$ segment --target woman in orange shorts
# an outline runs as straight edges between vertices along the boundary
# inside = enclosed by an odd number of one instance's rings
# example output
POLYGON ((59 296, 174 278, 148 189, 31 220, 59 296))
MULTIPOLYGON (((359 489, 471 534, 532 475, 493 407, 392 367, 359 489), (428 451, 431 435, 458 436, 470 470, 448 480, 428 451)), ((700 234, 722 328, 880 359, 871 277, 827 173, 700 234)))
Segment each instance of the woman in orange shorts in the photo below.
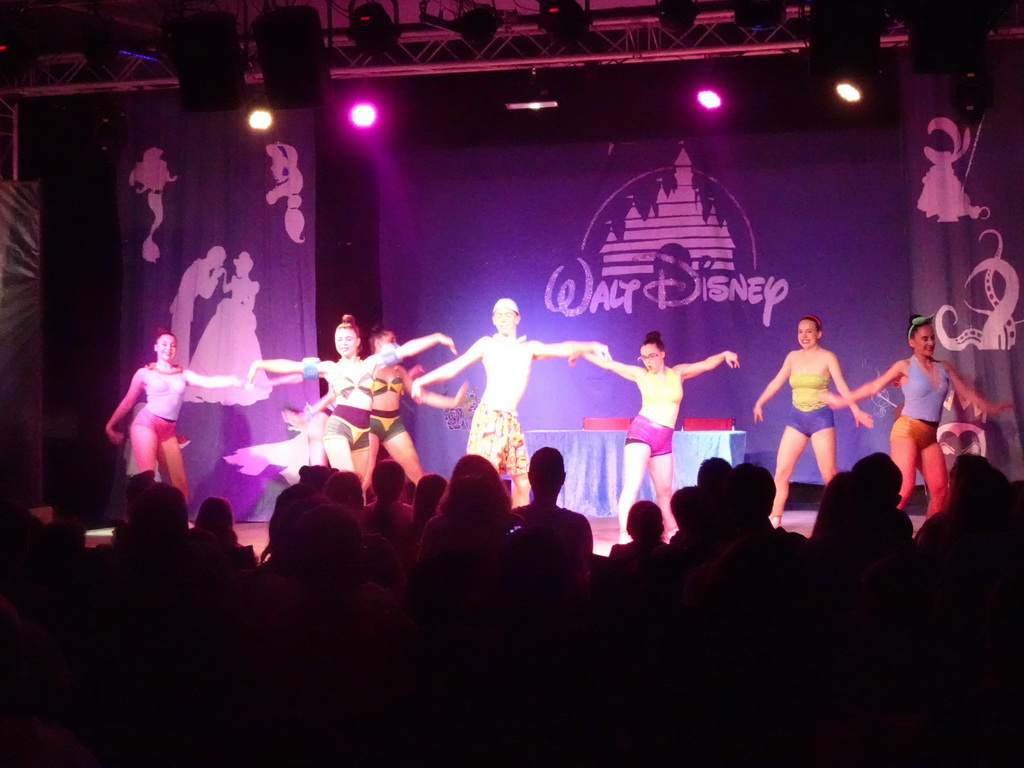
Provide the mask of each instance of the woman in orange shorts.
POLYGON ((890 433, 890 455, 901 471, 903 478, 899 508, 903 508, 914 487, 917 470, 921 471, 929 495, 927 515, 944 509, 948 486, 948 473, 944 456, 936 439, 943 408, 951 389, 964 401, 974 406, 978 412, 998 413, 1011 407, 1011 403, 993 404, 968 385, 950 363, 934 359, 935 343, 934 316, 913 315, 907 331, 908 344, 913 351, 912 357, 898 361, 877 379, 862 385, 851 393, 848 400, 835 396, 828 398, 831 405, 842 405, 875 395, 891 383, 903 387, 904 405, 897 412, 897 417, 890 433))

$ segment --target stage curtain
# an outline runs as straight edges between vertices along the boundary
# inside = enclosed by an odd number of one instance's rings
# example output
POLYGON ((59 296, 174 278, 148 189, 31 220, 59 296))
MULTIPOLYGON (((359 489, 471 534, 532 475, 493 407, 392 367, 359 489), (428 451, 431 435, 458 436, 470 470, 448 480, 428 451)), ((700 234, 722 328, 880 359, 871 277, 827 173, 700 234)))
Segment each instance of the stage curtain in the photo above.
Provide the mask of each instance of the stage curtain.
POLYGON ((40 187, 38 182, 0 181, 0 373, 0 498, 10 498, 31 506, 40 503, 42 469, 42 394, 40 255, 40 187))
MULTIPOLYGON (((122 390, 110 394, 112 411, 137 368, 154 360, 153 343, 159 329, 172 330, 178 336, 178 362, 201 374, 245 376, 253 357, 298 359, 316 354, 314 253, 315 167, 311 110, 280 111, 268 132, 250 131, 241 112, 184 114, 174 94, 145 94, 124 100, 126 141, 119 173, 119 210, 123 236, 122 390)), ((194 510, 207 495, 225 496, 234 504, 236 519, 267 518, 276 491, 296 478, 297 468, 308 461, 305 435, 287 431, 279 412, 284 405, 300 407, 320 395, 315 383, 270 388, 262 375, 253 389, 188 390, 176 430, 190 442, 182 448, 194 510)), ((119 507, 122 488, 114 486, 112 509, 119 507)), ((130 453, 126 449, 123 473, 133 473, 130 453)))

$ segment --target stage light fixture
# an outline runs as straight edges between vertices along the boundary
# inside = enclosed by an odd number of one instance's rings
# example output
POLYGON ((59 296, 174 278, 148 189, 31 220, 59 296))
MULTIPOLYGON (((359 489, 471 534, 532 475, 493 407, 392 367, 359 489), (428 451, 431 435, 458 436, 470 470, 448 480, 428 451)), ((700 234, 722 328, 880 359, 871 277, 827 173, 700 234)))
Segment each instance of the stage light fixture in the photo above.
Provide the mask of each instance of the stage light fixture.
POLYGON ((692 27, 698 14, 696 0, 658 0, 656 6, 657 16, 660 24, 665 30, 678 35, 686 32, 692 27))
POLYGON ((862 95, 862 90, 855 84, 848 81, 840 81, 835 86, 835 90, 838 96, 845 101, 852 103, 861 101, 862 95))
POLYGON ((480 6, 463 13, 455 22, 455 28, 463 39, 472 45, 485 45, 493 39, 500 25, 500 21, 497 11, 491 6, 480 6))
POLYGON ((758 30, 772 29, 782 25, 785 20, 786 14, 785 0, 735 0, 734 13, 734 23, 743 29, 758 30))
POLYGON ((715 110, 720 108, 723 103, 721 96, 717 91, 710 88, 703 88, 698 91, 696 99, 701 106, 707 110, 715 110))
POLYGON ((178 78, 182 106, 186 112, 202 112, 236 110, 242 106, 244 91, 244 61, 238 42, 237 22, 234 15, 226 12, 209 12, 170 20, 162 26, 163 43, 178 78))
POLYGON ((250 128, 257 131, 264 131, 269 129, 273 123, 273 114, 266 98, 258 97, 252 100, 249 107, 247 118, 247 122, 250 128))
POLYGON ((399 36, 397 0, 391 0, 393 18, 381 4, 376 2, 369 2, 356 6, 356 0, 350 0, 349 9, 349 27, 346 33, 365 54, 374 55, 382 53, 394 45, 399 36))
POLYGON ((992 106, 994 102, 992 78, 985 72, 969 72, 960 77, 953 80, 951 87, 951 103, 961 121, 970 124, 979 124, 982 120, 987 109, 992 106))
POLYGON ((330 79, 323 33, 318 12, 310 6, 298 5, 280 7, 267 11, 253 22, 252 29, 268 102, 273 109, 307 108, 321 106, 327 99, 330 79))
POLYGON ((576 0, 540 0, 539 28, 560 42, 569 42, 574 41, 584 34, 589 28, 590 21, 589 16, 576 0))
POLYGON ((505 108, 510 111, 527 110, 536 111, 544 109, 557 108, 559 104, 550 86, 551 82, 551 74, 532 68, 530 72, 528 82, 513 86, 513 95, 508 96, 505 102, 505 108))
POLYGON ((865 78, 877 75, 880 69, 880 39, 884 18, 884 0, 815 0, 811 4, 809 46, 809 73, 813 76, 836 78, 865 78))
POLYGON ((362 129, 370 128, 376 123, 378 115, 376 107, 372 104, 367 102, 361 102, 353 106, 350 111, 349 116, 351 123, 356 127, 362 129))

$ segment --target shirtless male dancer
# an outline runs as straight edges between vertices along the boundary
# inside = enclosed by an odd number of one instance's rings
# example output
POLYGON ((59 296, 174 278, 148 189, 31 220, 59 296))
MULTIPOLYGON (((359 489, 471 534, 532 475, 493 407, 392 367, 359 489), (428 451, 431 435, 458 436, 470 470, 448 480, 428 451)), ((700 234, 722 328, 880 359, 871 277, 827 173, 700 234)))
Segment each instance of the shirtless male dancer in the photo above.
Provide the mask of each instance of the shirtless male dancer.
POLYGON ((529 504, 528 457, 516 410, 526 388, 533 359, 565 358, 572 360, 587 353, 611 360, 607 346, 597 342, 579 342, 571 341, 549 344, 517 337, 516 330, 521 319, 516 301, 504 297, 496 302, 492 311, 492 320, 497 331, 493 336, 480 338, 462 355, 413 381, 411 393, 416 402, 420 401, 422 388, 440 381, 450 380, 475 362, 482 361, 486 372, 485 390, 473 418, 466 453, 484 456, 501 472, 507 472, 513 483, 511 503, 513 508, 529 504))

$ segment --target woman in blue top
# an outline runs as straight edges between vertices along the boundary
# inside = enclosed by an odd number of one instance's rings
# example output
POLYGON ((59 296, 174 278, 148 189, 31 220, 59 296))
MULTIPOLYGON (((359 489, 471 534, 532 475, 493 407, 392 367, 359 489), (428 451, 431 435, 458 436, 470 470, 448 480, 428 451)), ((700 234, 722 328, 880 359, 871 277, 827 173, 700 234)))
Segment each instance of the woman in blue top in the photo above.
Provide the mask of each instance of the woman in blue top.
POLYGON ((935 343, 934 316, 913 315, 910 319, 907 336, 913 355, 894 364, 878 378, 855 389, 847 400, 833 396, 828 399, 831 405, 845 405, 876 394, 890 384, 901 386, 904 393, 904 402, 890 431, 890 455, 901 471, 903 478, 899 508, 903 508, 914 487, 917 469, 921 470, 929 496, 927 515, 944 509, 948 485, 948 473, 944 456, 936 438, 943 408, 951 389, 965 402, 973 405, 978 412, 998 413, 1011 407, 1012 403, 993 404, 968 385, 949 363, 934 359, 935 343))

